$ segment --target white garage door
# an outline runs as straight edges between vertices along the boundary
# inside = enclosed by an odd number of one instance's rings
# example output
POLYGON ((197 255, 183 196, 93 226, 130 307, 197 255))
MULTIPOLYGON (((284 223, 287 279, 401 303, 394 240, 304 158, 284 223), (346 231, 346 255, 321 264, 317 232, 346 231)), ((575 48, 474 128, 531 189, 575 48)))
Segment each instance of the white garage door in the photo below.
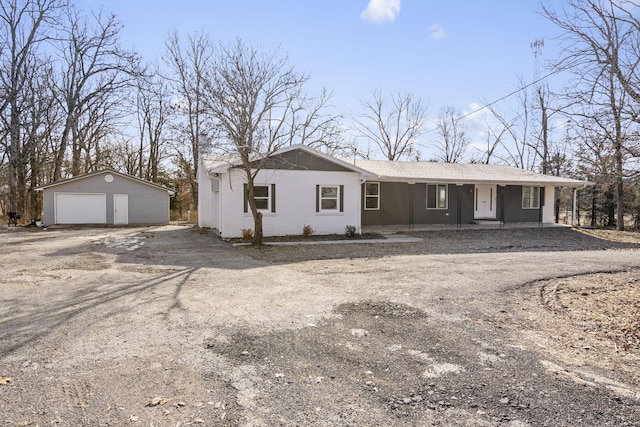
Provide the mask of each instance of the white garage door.
POLYGON ((56 217, 55 222, 58 224, 106 224, 106 194, 67 193, 55 193, 55 213, 56 217))

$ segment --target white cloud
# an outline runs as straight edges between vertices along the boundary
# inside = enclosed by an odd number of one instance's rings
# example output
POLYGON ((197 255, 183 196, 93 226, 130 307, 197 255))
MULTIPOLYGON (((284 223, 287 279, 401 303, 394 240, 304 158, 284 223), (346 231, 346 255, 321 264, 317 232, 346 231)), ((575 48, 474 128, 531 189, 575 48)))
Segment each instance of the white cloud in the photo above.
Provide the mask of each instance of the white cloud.
POLYGON ((439 24, 438 23, 434 23, 430 28, 431 34, 431 38, 436 39, 443 39, 447 37, 447 35, 443 27, 439 24))
POLYGON ((376 23, 393 22, 396 18, 400 10, 400 6, 401 0, 370 0, 365 10, 362 11, 361 15, 361 19, 368 22, 376 23))

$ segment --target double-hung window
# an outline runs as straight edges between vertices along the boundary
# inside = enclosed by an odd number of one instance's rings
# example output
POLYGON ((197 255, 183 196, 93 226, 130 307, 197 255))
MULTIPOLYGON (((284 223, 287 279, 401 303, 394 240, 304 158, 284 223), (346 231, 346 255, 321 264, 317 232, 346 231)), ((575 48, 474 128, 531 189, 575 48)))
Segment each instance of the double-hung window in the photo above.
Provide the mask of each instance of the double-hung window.
POLYGON ((427 209, 448 209, 448 184, 427 184, 427 209))
POLYGON ((532 186, 522 186, 522 209, 538 209, 540 206, 540 187, 532 186))
POLYGON ((380 210, 380 183, 374 182, 368 182, 364 184, 365 186, 365 191, 364 210, 380 210))
MULTIPOLYGON (((255 184, 253 188, 254 195, 254 199, 257 209, 266 212, 275 212, 275 184, 255 184)), ((249 207, 248 190, 248 184, 244 184, 244 212, 246 213, 250 211, 249 207)))
POLYGON ((343 212, 343 199, 344 185, 316 185, 316 212, 332 213, 333 212, 343 212))
POLYGON ((269 210, 269 203, 270 199, 269 194, 269 186, 265 185, 258 185, 254 187, 254 198, 256 206, 258 210, 269 210))

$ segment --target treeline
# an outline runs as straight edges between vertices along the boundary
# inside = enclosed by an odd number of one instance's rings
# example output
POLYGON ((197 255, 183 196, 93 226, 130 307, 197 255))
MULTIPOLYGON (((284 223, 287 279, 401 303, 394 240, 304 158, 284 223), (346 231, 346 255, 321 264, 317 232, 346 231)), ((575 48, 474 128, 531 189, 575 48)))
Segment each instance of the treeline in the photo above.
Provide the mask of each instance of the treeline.
MULTIPOLYGON (((177 217, 197 208, 197 169, 199 153, 207 151, 229 152, 248 160, 255 154, 268 154, 287 144, 303 143, 332 154, 400 160, 433 160, 452 162, 504 163, 543 173, 589 179, 597 186, 580 192, 579 209, 584 223, 602 226, 638 226, 640 221, 640 188, 638 183, 640 80, 638 69, 640 46, 639 4, 628 0, 568 0, 561 11, 542 5, 541 13, 563 31, 562 56, 546 64, 539 63, 545 40, 535 40, 530 47, 539 67, 530 85, 523 82, 514 102, 488 105, 472 113, 463 114, 450 105, 438 110, 435 133, 426 130, 427 104, 412 93, 388 93, 376 88, 361 100, 361 111, 350 117, 330 110, 330 91, 314 95, 306 92, 307 75, 296 71, 286 56, 238 41, 216 42, 203 33, 168 35, 161 64, 148 64, 138 53, 123 49, 119 39, 122 27, 116 15, 83 11, 64 0, 5 0, 0 5, 0 213, 17 212, 25 219, 40 217, 41 203, 33 187, 107 167, 177 189, 172 208, 177 217), (565 87, 551 88, 544 77, 557 74, 567 76, 565 87), (471 134, 484 134, 482 146, 471 134)), ((558 192, 555 210, 559 218, 571 203, 572 193, 558 192)))

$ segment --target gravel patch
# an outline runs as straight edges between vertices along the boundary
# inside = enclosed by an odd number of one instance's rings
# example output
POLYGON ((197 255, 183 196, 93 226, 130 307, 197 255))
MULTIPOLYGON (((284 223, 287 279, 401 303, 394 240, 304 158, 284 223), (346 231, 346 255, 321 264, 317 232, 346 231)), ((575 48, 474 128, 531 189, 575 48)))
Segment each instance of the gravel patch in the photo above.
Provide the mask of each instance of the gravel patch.
POLYGON ((640 351, 637 346, 638 292, 640 265, 638 234, 594 230, 548 229, 460 230, 408 233, 421 241, 404 243, 268 246, 262 249, 232 246, 205 230, 173 225, 160 227, 66 228, 27 232, 0 229, 0 411, 3 425, 288 426, 306 425, 435 426, 640 426, 640 351))

